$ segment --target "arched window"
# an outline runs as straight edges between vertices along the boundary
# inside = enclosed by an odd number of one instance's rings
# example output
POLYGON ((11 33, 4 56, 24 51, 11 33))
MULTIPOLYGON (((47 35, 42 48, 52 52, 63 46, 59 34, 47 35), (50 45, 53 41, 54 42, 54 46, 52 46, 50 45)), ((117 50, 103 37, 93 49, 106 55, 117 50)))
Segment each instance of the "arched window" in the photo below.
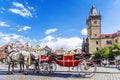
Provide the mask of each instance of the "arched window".
POLYGON ((111 40, 107 40, 106 43, 107 44, 112 44, 112 41, 111 40))
POLYGON ((115 42, 117 43, 118 42, 116 38, 115 42))
POLYGON ((100 48, 96 47, 96 51, 97 50, 100 48))
POLYGON ((97 34, 94 35, 97 36, 97 34))
POLYGON ((98 41, 96 41, 97 46, 98 45, 98 41))

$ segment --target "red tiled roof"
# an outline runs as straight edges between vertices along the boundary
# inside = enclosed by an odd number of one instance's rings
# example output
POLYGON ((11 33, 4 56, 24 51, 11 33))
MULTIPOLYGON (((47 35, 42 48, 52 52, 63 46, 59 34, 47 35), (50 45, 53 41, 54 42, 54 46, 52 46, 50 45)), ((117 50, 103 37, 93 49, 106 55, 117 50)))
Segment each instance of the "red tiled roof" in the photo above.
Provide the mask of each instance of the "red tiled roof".
POLYGON ((6 54, 4 51, 4 48, 7 46, 5 45, 4 45, 0 47, 0 58, 6 58, 7 55, 6 54))
POLYGON ((112 34, 101 34, 101 38, 112 38, 112 34))
POLYGON ((11 44, 7 44, 0 46, 0 49, 4 49, 7 45, 11 45, 12 47, 13 43, 9 43, 11 44))
POLYGON ((118 36, 120 36, 120 30, 118 30, 118 31, 112 34, 101 34, 101 38, 114 38, 118 36))
POLYGON ((3 49, 7 46, 5 45, 1 46, 0 45, 0 49, 3 49))

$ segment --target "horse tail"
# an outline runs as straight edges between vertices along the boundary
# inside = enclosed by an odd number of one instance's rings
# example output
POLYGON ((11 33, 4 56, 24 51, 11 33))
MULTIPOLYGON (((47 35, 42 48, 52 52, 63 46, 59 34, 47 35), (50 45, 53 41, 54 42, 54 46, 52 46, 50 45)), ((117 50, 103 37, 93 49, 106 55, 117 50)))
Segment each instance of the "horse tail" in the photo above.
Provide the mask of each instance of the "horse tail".
POLYGON ((28 65, 32 64, 31 63, 31 59, 29 54, 28 56, 28 60, 26 61, 28 61, 28 65))

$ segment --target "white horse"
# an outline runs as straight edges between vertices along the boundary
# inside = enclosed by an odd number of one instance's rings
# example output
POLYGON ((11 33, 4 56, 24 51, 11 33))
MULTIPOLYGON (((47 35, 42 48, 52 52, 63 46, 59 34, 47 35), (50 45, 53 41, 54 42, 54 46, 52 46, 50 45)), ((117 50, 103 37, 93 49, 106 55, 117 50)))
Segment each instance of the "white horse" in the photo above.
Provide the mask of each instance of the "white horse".
POLYGON ((30 64, 30 53, 27 51, 22 50, 22 51, 18 51, 12 48, 12 46, 8 45, 6 46, 5 51, 7 53, 8 56, 7 56, 7 61, 8 61, 8 73, 7 74, 10 74, 10 73, 13 74, 14 73, 14 64, 15 64, 15 62, 19 62, 20 63, 20 72, 24 71, 24 64, 26 66, 26 69, 25 72, 23 73, 28 74, 28 69, 30 64), (12 66, 12 71, 10 70, 10 67, 12 66), (23 68, 22 67, 23 66, 23 68), (23 70, 22 70, 23 69, 23 70))
POLYGON ((33 71, 37 71, 38 74, 40 69, 39 66, 39 61, 40 63, 39 59, 40 55, 38 54, 36 50, 32 50, 30 53, 30 56, 33 63, 34 61, 35 66, 35 70, 33 71))
MULTIPOLYGON (((25 51, 26 51, 29 52, 30 56, 30 60, 28 61, 29 63, 29 65, 31 65, 31 61, 34 62, 35 67, 34 71, 37 71, 39 74, 40 69, 39 66, 39 56, 40 56, 35 49, 33 49, 30 47, 29 47, 28 43, 25 43, 24 48, 23 50, 25 50, 20 53, 24 53, 22 54, 25 55, 24 52, 25 51)), ((29 69, 29 66, 28 67, 29 69)))

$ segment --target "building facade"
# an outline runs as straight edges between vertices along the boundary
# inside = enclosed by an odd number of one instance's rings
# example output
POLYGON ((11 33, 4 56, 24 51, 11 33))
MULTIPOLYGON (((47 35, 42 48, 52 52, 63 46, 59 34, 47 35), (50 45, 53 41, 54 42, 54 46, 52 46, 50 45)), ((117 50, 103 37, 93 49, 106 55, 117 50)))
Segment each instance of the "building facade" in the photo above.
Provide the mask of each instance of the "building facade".
POLYGON ((116 32, 112 34, 102 34, 101 31, 101 16, 97 11, 94 5, 93 5, 90 11, 89 17, 86 19, 87 29, 87 39, 83 40, 83 46, 82 44, 83 48, 82 46, 84 52, 91 53, 91 54, 100 48, 104 47, 108 47, 113 45, 115 43, 120 43, 120 30, 119 30, 116 32))

